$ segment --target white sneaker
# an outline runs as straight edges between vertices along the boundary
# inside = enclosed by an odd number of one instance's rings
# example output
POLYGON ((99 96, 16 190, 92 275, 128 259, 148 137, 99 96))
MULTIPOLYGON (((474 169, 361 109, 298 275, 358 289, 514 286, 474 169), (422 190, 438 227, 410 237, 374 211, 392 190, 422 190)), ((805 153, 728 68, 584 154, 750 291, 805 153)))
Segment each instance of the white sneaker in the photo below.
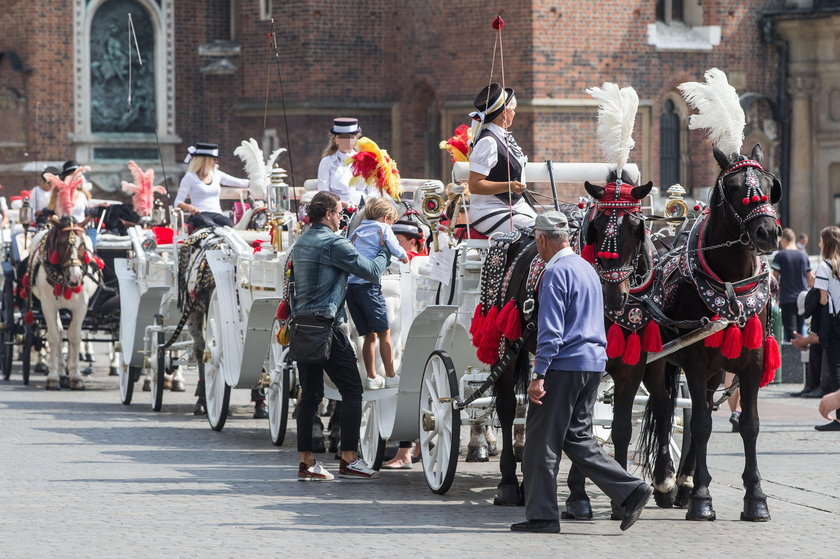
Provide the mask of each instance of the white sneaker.
POLYGON ((384 386, 386 388, 391 388, 396 387, 398 386, 400 381, 400 376, 398 375, 393 376, 395 377, 385 377, 385 381, 384 386))
POLYGON ((315 461, 312 465, 308 467, 303 463, 299 463, 298 481, 326 481, 333 480, 334 476, 322 466, 319 462, 315 461))
POLYGON ((356 460, 349 464, 343 460, 340 460, 339 473, 339 477, 355 479, 377 479, 380 473, 368 467, 366 463, 357 458, 356 460))
POLYGON ((383 388, 385 386, 386 382, 384 378, 377 375, 376 377, 372 378, 367 377, 365 380, 365 390, 375 390, 383 388))

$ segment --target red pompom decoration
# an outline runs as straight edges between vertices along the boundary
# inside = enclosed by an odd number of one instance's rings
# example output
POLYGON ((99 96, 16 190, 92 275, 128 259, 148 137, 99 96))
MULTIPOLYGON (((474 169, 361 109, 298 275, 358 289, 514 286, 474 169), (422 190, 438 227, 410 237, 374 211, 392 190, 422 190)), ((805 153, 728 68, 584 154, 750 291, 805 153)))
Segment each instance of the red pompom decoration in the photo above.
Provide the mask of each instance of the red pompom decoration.
POLYGON ((760 383, 760 388, 768 384, 774 380, 775 372, 781 365, 781 358, 778 344, 774 336, 770 335, 765 342, 764 347, 764 364, 762 377, 760 383))
POLYGON ((594 265, 596 261, 596 256, 594 246, 593 244, 586 244, 581 252, 581 257, 589 263, 594 265))
POLYGON ((649 353, 656 353, 662 351, 663 345, 659 325, 651 319, 647 324, 644 330, 641 341, 642 345, 642 349, 649 353))
POLYGON ((73 293, 73 290, 69 287, 65 287, 63 294, 64 299, 68 300, 72 297, 73 293))
POLYGON ((580 209, 584 209, 585 207, 585 203, 583 202, 579 202, 577 205, 578 208, 580 209))
POLYGON ((81 283, 79 284, 73 288, 73 292, 77 294, 81 292, 83 288, 83 284, 81 283))
POLYGON ((740 356, 743 349, 741 331, 737 325, 733 324, 726 329, 724 339, 721 348, 721 354, 728 359, 736 359, 740 356))
POLYGON ((611 254, 611 259, 617 259, 619 258, 619 254, 615 252, 614 252, 612 253, 611 254))
POLYGON ((84 257, 84 262, 86 265, 91 263, 91 258, 90 253, 86 251, 84 257))
POLYGON ((636 331, 632 331, 626 340, 625 349, 622 358, 622 362, 630 366, 638 364, 641 356, 641 341, 640 337, 636 331))
POLYGON ((275 316, 277 320, 281 321, 285 321, 289 316, 289 307, 288 302, 284 299, 279 303, 275 316))
POLYGON ((519 313, 515 303, 512 299, 505 306, 499 316, 498 325, 502 333, 507 339, 512 341, 520 338, 522 334, 521 321, 519 313))
POLYGON ((30 286, 29 276, 28 273, 25 273, 22 278, 21 282, 23 287, 25 288, 29 288, 30 286))
POLYGON ((761 197, 761 201, 766 202, 767 202, 769 198, 768 197, 767 195, 762 195, 761 197))
POLYGON ((480 336, 482 340, 482 345, 491 344, 497 344, 499 339, 501 336, 501 332, 498 327, 497 322, 499 314, 499 309, 495 306, 493 306, 484 318, 482 329, 480 336))
POLYGON ((53 290, 53 295, 57 297, 61 296, 63 289, 62 285, 58 284, 55 284, 53 290))
POLYGON ((27 288, 21 287, 18 292, 18 294, 19 298, 24 299, 28 298, 29 293, 27 288))
POLYGON ((701 208, 699 204, 696 204, 693 206, 693 210, 696 211, 700 211, 701 209, 701 208))
POLYGON ((762 345, 764 336, 762 324, 757 315, 753 315, 747 322, 742 333, 742 339, 744 347, 750 350, 759 349, 762 345))
POLYGON ((757 195, 753 195, 751 198, 752 202, 756 202, 760 201, 760 197, 757 195))
POLYGON ((625 338, 623 329, 617 323, 613 323, 607 331, 607 345, 606 352, 609 359, 616 358, 624 354, 625 349, 625 338))
POLYGON ((102 259, 100 257, 96 256, 95 258, 94 256, 94 261, 99 269, 102 270, 104 267, 104 263, 102 259))
POLYGON ((750 198, 748 197, 746 197, 742 199, 742 203, 745 205, 748 205, 750 202, 750 198))
POLYGON ((34 322, 34 315, 32 310, 28 310, 24 316, 24 320, 25 324, 33 324, 34 322))
POLYGON ((495 30, 502 30, 504 26, 504 20, 500 17, 502 16, 497 16, 492 22, 492 28, 495 30))
POLYGON ((480 302, 476 307, 474 313, 469 331, 472 337, 473 346, 477 348, 480 346, 480 333, 483 327, 483 323, 484 317, 482 313, 482 306, 480 302))
POLYGON ((50 264, 54 265, 58 265, 59 263, 59 257, 57 251, 53 251, 49 256, 49 260, 50 264))

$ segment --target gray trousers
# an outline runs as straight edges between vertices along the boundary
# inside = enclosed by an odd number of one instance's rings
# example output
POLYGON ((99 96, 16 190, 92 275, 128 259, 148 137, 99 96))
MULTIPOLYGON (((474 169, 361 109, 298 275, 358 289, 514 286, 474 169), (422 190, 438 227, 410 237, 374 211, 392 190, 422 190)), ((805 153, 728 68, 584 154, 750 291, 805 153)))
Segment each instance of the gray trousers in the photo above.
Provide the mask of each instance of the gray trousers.
POLYGON ((562 452, 615 503, 621 505, 626 499, 643 481, 630 475, 612 458, 604 450, 592 436, 592 413, 602 373, 594 372, 564 371, 551 370, 546 373, 544 384, 545 394, 540 405, 530 403, 526 423, 526 441, 522 466, 525 498, 526 516, 527 520, 559 520, 559 510, 557 498, 557 476, 562 452))

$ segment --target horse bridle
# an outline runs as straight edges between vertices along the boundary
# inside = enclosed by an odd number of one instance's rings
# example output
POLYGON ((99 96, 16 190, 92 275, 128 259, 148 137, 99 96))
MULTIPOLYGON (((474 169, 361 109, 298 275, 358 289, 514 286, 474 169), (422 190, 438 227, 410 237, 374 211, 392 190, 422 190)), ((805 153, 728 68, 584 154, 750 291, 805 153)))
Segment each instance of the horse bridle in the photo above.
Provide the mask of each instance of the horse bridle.
MULTIPOLYGON (((50 258, 43 259, 46 271, 49 278, 55 283, 74 287, 66 276, 66 269, 73 267, 83 267, 90 263, 87 247, 83 239, 86 230, 80 225, 74 223, 56 230, 55 236, 52 240, 55 242, 59 234, 68 233, 68 239, 66 248, 63 257, 58 259, 58 263, 53 264, 50 258), (82 238, 82 242, 78 244, 76 237, 78 233, 82 238), (50 267, 60 269, 59 273, 51 272, 50 267), (80 249, 84 251, 80 256, 80 249)), ((51 253, 49 243, 49 237, 44 244, 44 250, 45 254, 51 253)))
MULTIPOLYGON (((609 217, 601 246, 601 250, 596 253, 595 268, 602 281, 618 284, 626 281, 637 268, 641 249, 644 243, 639 243, 629 265, 611 269, 606 269, 601 266, 599 259, 618 259, 618 234, 619 218, 626 216, 632 216, 640 219, 644 224, 644 217, 641 213, 641 204, 640 200, 628 201, 620 201, 622 182, 619 178, 613 183, 608 183, 605 187, 608 193, 601 199, 597 200, 593 209, 595 213, 603 213, 609 217), (611 191, 613 195, 612 199, 605 200, 611 191)), ((590 226, 595 219, 589 219, 590 226)))
POLYGON ((720 173, 716 182, 716 188, 722 200, 718 205, 724 203, 738 222, 740 230, 739 241, 744 245, 759 253, 748 229, 747 224, 757 218, 766 217, 778 218, 774 207, 768 202, 769 198, 762 190, 756 170, 775 179, 774 175, 764 170, 760 162, 750 159, 742 159, 720 173), (742 201, 745 206, 758 203, 747 215, 742 217, 726 194, 723 183, 726 178, 742 169, 746 169, 745 181, 747 185, 747 195, 742 201))

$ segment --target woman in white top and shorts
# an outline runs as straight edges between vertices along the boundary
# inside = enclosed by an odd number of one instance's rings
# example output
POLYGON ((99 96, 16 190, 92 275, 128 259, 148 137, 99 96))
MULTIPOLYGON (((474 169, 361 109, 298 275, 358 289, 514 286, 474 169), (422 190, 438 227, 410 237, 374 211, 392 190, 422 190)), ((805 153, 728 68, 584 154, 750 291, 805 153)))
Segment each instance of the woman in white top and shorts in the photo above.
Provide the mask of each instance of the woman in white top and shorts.
POLYGON ((217 169, 217 162, 219 155, 217 144, 197 143, 188 149, 188 155, 185 162, 189 164, 188 172, 181 180, 174 203, 175 206, 190 214, 188 221, 196 230, 203 227, 224 226, 233 227, 232 219, 222 214, 220 202, 221 185, 238 188, 249 188, 250 182, 246 179, 240 179, 229 175, 217 169), (190 203, 185 202, 189 196, 190 203))
POLYGON ((512 88, 503 89, 498 83, 492 83, 478 94, 474 102, 477 111, 470 114, 474 121, 473 147, 470 156, 470 171, 469 180, 470 200, 469 211, 470 227, 485 235, 495 232, 514 232, 517 227, 533 227, 536 214, 521 195, 526 188, 525 171, 527 159, 508 130, 515 118, 516 102, 512 88))
POLYGON ((365 192, 358 190, 349 184, 353 176, 351 166, 345 164, 346 160, 356 153, 355 149, 356 141, 362 135, 357 118, 336 118, 330 131, 329 142, 322 155, 318 170, 318 190, 331 192, 338 195, 344 208, 359 206, 365 192))

